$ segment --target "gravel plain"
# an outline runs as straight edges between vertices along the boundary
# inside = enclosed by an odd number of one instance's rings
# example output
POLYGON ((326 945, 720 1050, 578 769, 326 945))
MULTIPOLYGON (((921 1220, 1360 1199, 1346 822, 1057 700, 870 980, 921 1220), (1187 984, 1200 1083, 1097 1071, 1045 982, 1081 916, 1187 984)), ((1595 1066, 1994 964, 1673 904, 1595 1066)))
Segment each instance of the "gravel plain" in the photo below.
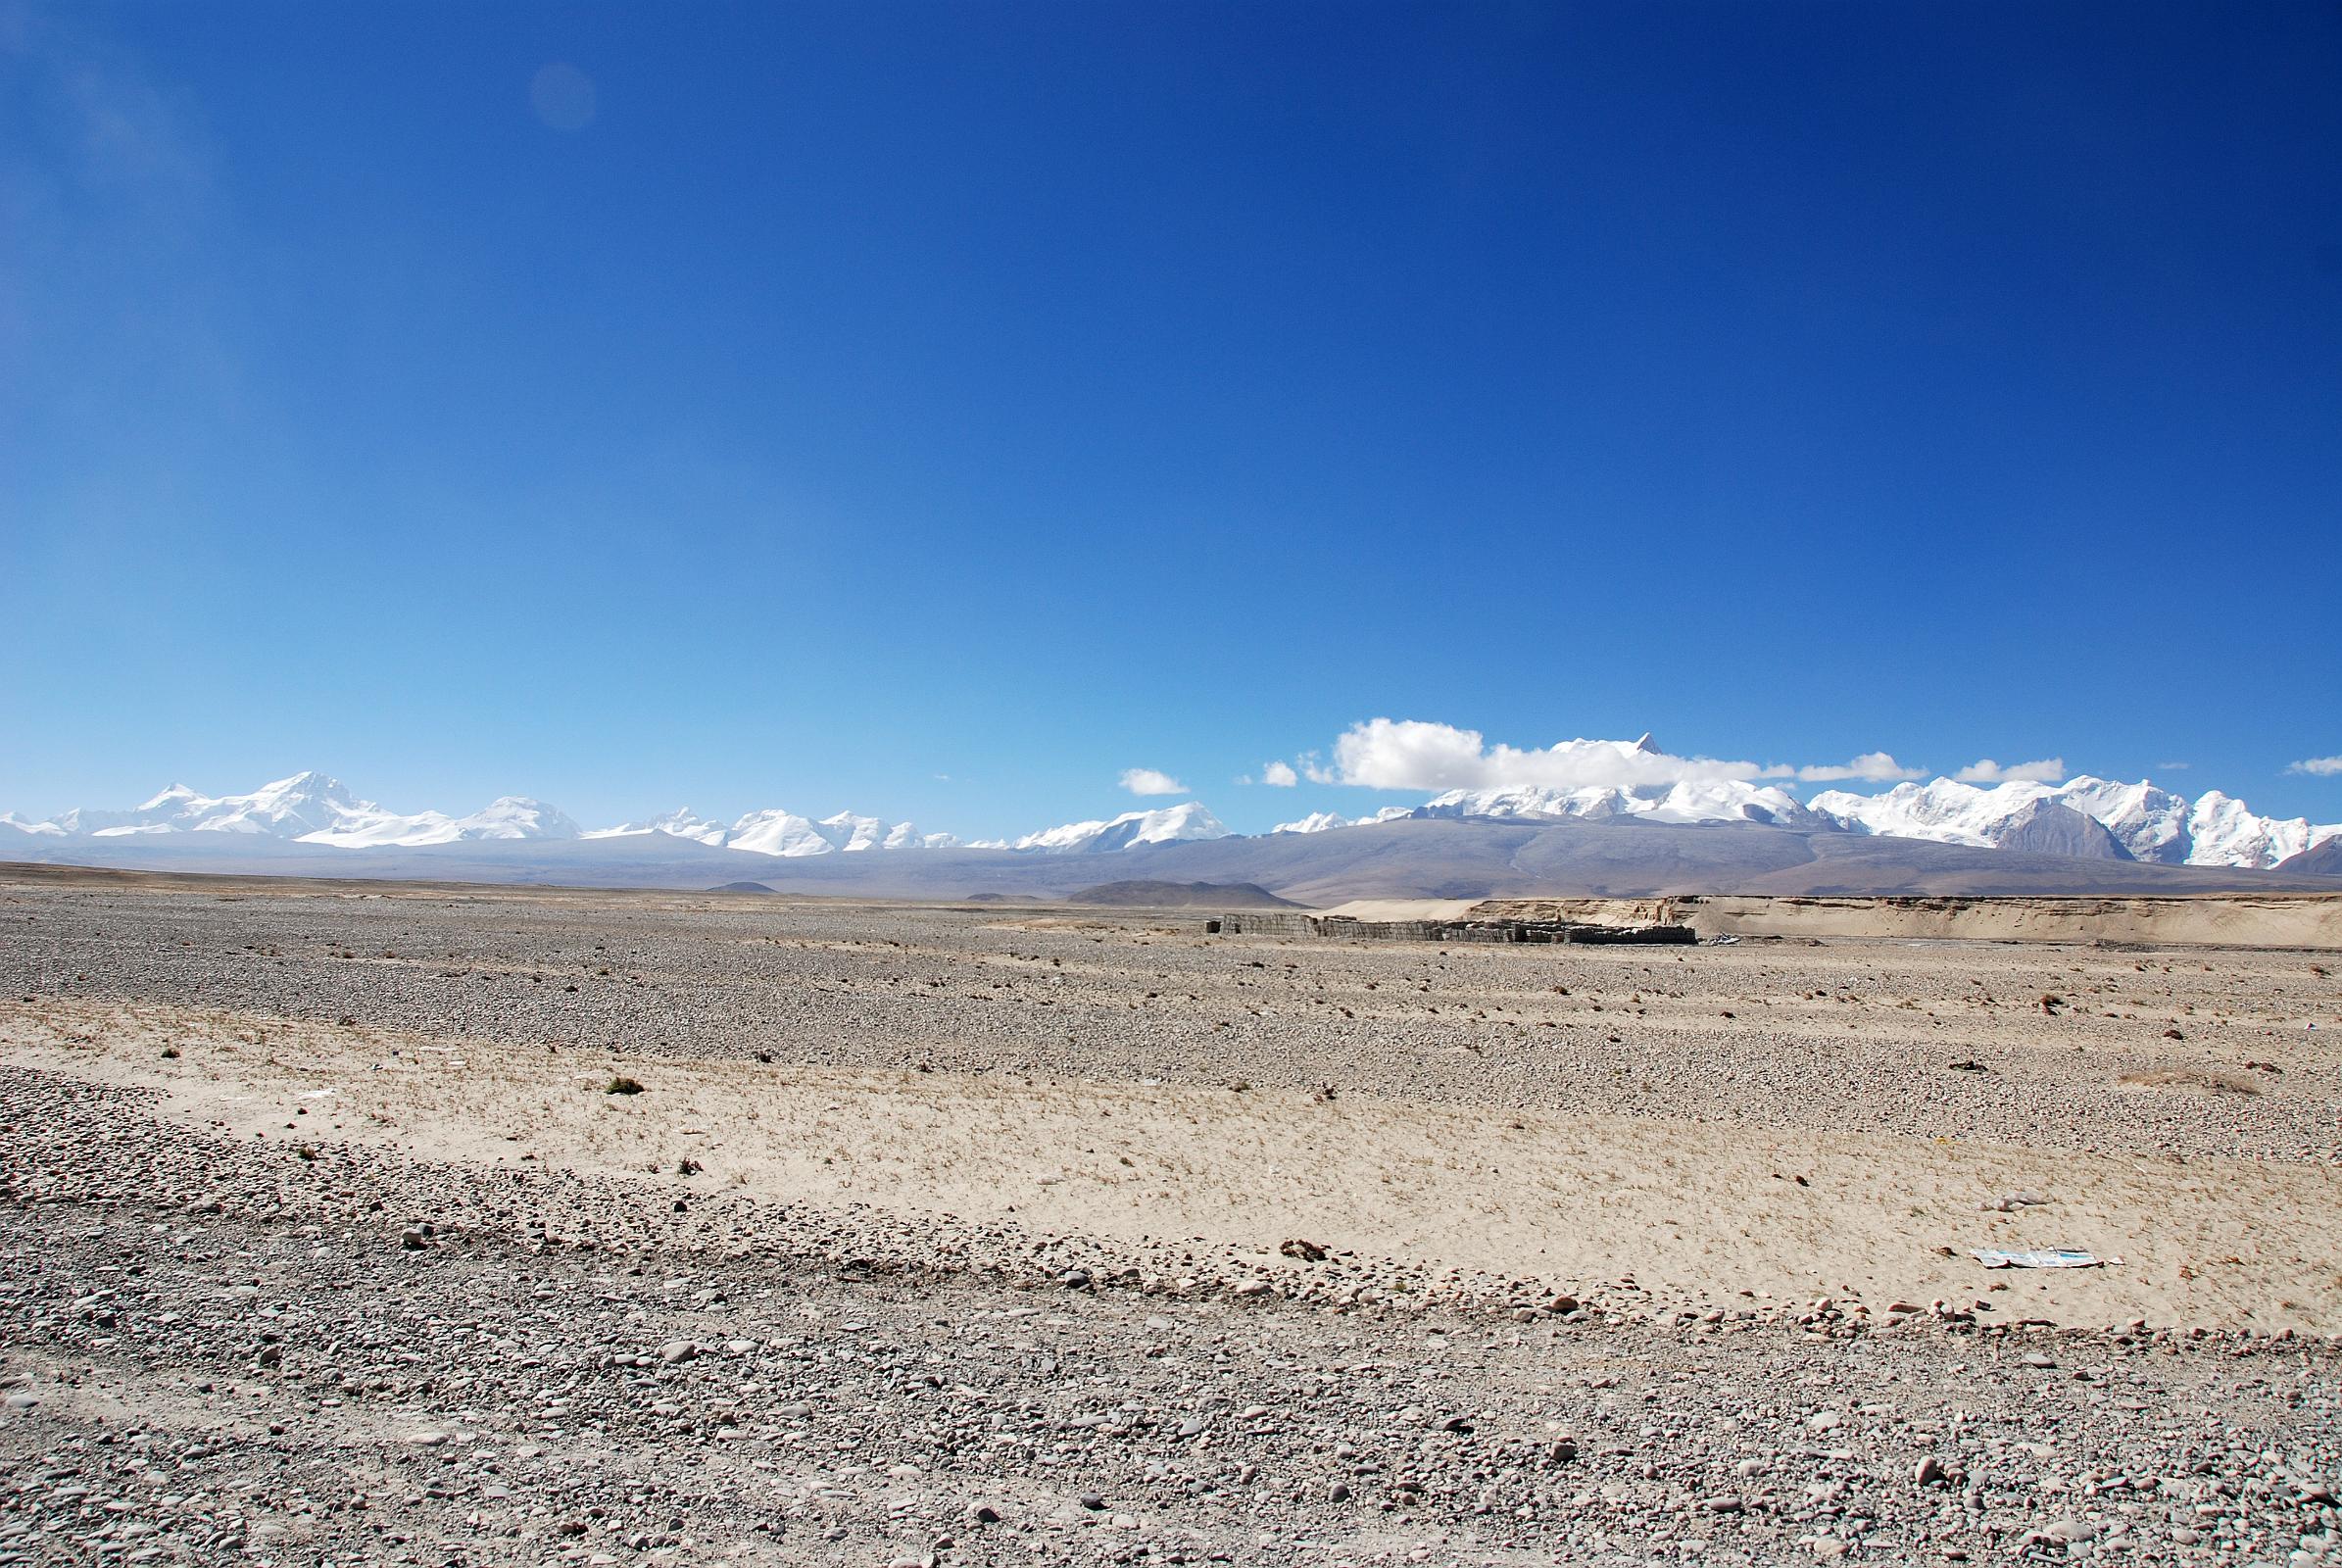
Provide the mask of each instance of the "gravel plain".
MULTIPOLYGON (((2319 1561, 2333 1551, 2342 1453, 2333 1312, 2341 992, 2316 954, 1860 943, 1664 950, 1469 950, 1206 939, 1178 916, 824 905, 765 899, 214 883, 41 874, 0 886, 0 1562, 1305 1562, 2319 1561), (1339 1225, 1342 1145, 1399 1169, 1404 1145, 1498 1143, 1568 1122, 1593 1130, 1561 1148, 1586 1188, 1542 1196, 1572 1230, 1555 1268, 1500 1268, 1399 1216, 1339 1225), (1766 1232, 1826 1235, 1833 1203, 1958 1288, 1912 1300, 1860 1278, 1783 1290, 1766 1232), (2037 1217, 2137 1237, 2143 1258, 2042 1289, 1958 1255, 2037 1217), (1702 1236, 1702 1150, 1731 1186, 1743 1159, 1840 1139, 1828 1159, 1758 1176, 1781 1191, 1732 1248, 1667 1251, 1664 1235, 1702 1236), (1170 1157, 1227 1120, 1280 1166, 1267 1215, 1241 1200, 1268 1176, 1170 1157), (1992 1209, 1995 1151, 2073 1173, 2047 1204, 1992 1209), (1836 1184, 1865 1162, 1944 1183, 1900 1219, 1836 1184), (2197 1190, 2236 1234, 2188 1218, 2170 1256, 2131 1212, 2197 1190), (560 1091, 518 1123, 480 1108, 540 1054, 560 1091), (943 1142, 949 1158, 889 1177, 889 1123, 845 1108, 886 1093, 902 1139, 943 1142), (1134 1142, 1042 1148, 1090 1108, 1143 1120, 1134 1142), (1340 1111, 1349 1132, 1293 1162, 1307 1117, 1340 1111), (1621 1184, 1641 1139, 1680 1161, 1621 1184), (976 1130, 913 1119, 963 1102, 976 1130)), ((1452 1232, 1523 1227, 1519 1154, 1427 1165, 1419 1178, 1452 1232)))

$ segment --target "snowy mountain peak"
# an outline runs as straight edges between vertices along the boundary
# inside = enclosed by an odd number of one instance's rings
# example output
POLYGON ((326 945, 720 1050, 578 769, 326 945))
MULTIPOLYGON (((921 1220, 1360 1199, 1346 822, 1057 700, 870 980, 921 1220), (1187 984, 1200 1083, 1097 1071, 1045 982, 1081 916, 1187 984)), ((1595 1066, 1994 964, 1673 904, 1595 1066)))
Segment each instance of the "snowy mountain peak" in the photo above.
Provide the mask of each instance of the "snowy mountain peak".
POLYGON ((532 798, 511 796, 501 797, 484 809, 456 821, 457 837, 464 839, 574 839, 582 836, 578 824, 563 812, 532 798))
POLYGON ((357 797, 339 780, 317 770, 306 770, 244 793, 211 797, 176 783, 130 810, 71 810, 48 824, 28 826, 27 830, 61 835, 111 838, 199 832, 242 834, 340 847, 411 846, 479 838, 513 839, 570 838, 578 835, 577 825, 559 810, 524 797, 507 797, 460 820, 432 810, 403 815, 357 797))
POLYGON ((679 808, 640 823, 627 823, 612 827, 582 832, 579 836, 585 839, 601 839, 645 836, 657 833, 689 840, 712 847, 719 847, 725 842, 729 831, 724 824, 702 817, 688 808, 679 808))
MULTIPOLYGON (((1981 786, 1949 779, 1899 783, 1876 796, 1827 790, 1803 804, 1780 787, 1733 780, 1690 780, 1665 785, 1521 786, 1446 792, 1414 808, 1389 808, 1362 822, 1399 818, 1628 819, 1674 823, 1751 822, 1809 831, 1846 831, 2075 857, 2266 869, 2342 833, 2342 825, 2263 817, 2218 790, 2191 801, 2146 782, 2122 783, 2081 774, 2059 785, 2021 780, 1981 786)), ((1277 827, 1277 832, 1313 832, 1343 824, 1330 812, 1277 827)), ((1598 742, 1623 756, 1653 749, 1648 735, 1635 743, 1598 742)))
POLYGON ((584 832, 582 838, 601 839, 665 834, 705 845, 784 858, 901 849, 949 848, 958 841, 949 833, 921 834, 911 822, 890 823, 880 818, 842 810, 817 821, 781 808, 748 811, 728 826, 682 808, 643 822, 584 832))
POLYGON ((2191 845, 2190 859, 2196 863, 2271 866, 2300 854, 2326 839, 2342 835, 2342 824, 2313 826, 2305 818, 2273 819, 2255 815, 2243 803, 2215 790, 2198 797, 2187 814, 2186 832, 2191 845))
POLYGON ((745 813, 733 823, 726 845, 730 848, 778 857, 795 857, 829 853, 835 848, 810 819, 776 807, 745 813))
MULTIPOLYGON (((2144 861, 2268 869, 2326 839, 2342 835, 2342 824, 2316 826, 2302 818, 2275 819, 2259 816, 2221 791, 2209 791, 2192 802, 2144 782, 2123 784, 2084 775, 2056 786, 2022 780, 1981 787, 1940 778, 1925 784, 1905 782, 1874 797, 1829 791, 1814 797, 1811 808, 1835 825, 1852 831, 1993 848, 2030 848, 2041 832, 2039 808, 2044 803, 2069 808, 2103 827, 2125 857, 2144 861)), ((2054 843, 2070 837, 2060 829, 2054 843)))
POLYGON ((840 811, 817 824, 833 847, 848 853, 862 852, 882 847, 895 827, 874 817, 840 811))
POLYGON ((1552 787, 1525 786, 1488 790, 1451 790, 1405 814, 1423 817, 1574 818, 1583 819, 1640 818, 1664 823, 1749 822, 1807 828, 1830 826, 1783 789, 1732 780, 1685 781, 1670 785, 1552 787))
POLYGON ((1231 831, 1197 801, 1176 806, 1124 813, 1110 819, 1076 822, 1033 833, 1012 841, 997 841, 976 846, 1060 854, 1112 852, 1141 845, 1217 839, 1231 836, 1231 831))
MULTIPOLYGON (((291 776, 269 783, 246 797, 227 797, 223 800, 248 802, 248 809, 259 814, 286 814, 349 807, 360 804, 340 780, 318 771, 306 770, 291 776)), ((201 800, 189 790, 186 799, 201 800)))
POLYGON ((318 770, 307 769, 266 785, 254 793, 259 796, 347 796, 347 788, 337 779, 318 770))

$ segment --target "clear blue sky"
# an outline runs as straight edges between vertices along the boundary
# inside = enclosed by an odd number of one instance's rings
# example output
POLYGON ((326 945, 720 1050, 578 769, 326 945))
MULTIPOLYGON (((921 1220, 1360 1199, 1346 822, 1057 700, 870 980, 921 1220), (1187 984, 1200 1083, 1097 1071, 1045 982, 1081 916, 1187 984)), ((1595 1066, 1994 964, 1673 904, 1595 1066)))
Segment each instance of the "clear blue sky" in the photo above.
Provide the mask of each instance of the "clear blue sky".
POLYGON ((218 793, 315 764, 403 810, 535 793, 593 824, 664 807, 854 808, 979 835, 1127 808, 1123 768, 1162 768, 1243 829, 1372 794, 1230 782, 1377 714, 1467 725, 1515 746, 1654 729, 1673 751, 1806 764, 1878 749, 1934 771, 1989 756, 2243 795, 2258 808, 2342 820, 2342 780, 2282 771, 2342 744, 2342 10, 2320 6, 1028 4, 544 7, 497 4, 0 7, 0 808, 128 803, 174 777, 218 793))

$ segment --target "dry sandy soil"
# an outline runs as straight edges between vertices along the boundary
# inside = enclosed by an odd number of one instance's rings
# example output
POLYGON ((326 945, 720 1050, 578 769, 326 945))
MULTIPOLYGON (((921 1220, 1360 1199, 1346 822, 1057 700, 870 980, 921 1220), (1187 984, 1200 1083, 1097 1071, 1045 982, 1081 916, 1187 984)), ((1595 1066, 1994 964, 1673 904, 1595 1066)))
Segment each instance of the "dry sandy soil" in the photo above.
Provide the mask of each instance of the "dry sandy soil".
POLYGON ((2342 987, 2318 954, 1858 940, 1672 950, 1429 947, 1203 937, 1194 915, 883 907, 765 899, 46 878, 0 885, 0 1105, 9 1178, 10 1413, 0 1416, 0 1471, 19 1480, 0 1563, 56 1550, 410 1554, 416 1560, 1239 1558, 1243 1560, 1788 1560, 2025 1553, 2180 1560, 2326 1549, 2337 1447, 2332 1337, 2342 1326, 2342 987), (293 1506, 156 1513, 153 1464, 117 1497, 85 1474, 130 1427, 184 1456, 239 1429, 277 1471, 406 1477, 373 1511, 293 1506), (244 1264, 259 1298, 306 1272, 334 1282, 319 1314, 432 1299, 410 1355, 354 1319, 285 1335, 194 1332, 244 1264), (2084 1248, 2112 1261, 2087 1271, 1986 1271, 1969 1248, 2084 1248), (545 1421, 534 1381, 589 1341, 605 1377, 545 1421), (978 1329, 1047 1317, 1059 1349, 1000 1334, 985 1376, 943 1368, 978 1329), (493 1396, 446 1325, 471 1324, 475 1346, 539 1347, 493 1396), (790 1363, 728 1379, 714 1414, 675 1391, 723 1357, 790 1363), (895 1407, 907 1387, 961 1398, 965 1443, 895 1407), (995 1403, 1022 1390, 1052 1437, 1021 1447, 995 1403), (856 1319, 887 1322, 894 1361, 855 1360, 856 1319), (643 1474, 591 1502, 578 1485, 611 1463, 643 1474), (839 1450, 819 1434, 827 1397, 859 1422, 839 1450), (483 1446, 453 1490, 408 1473, 454 1460, 483 1446), (324 1335, 398 1376, 354 1376, 324 1335), (217 1392, 249 1381, 274 1419, 217 1392))
MULTIPOLYGON (((171 1115, 241 1136, 366 1142, 456 1163, 543 1163, 595 1174, 671 1177, 685 1159, 700 1167, 694 1187, 785 1201, 858 1201, 894 1211, 957 1214, 1135 1243, 1190 1237, 1265 1255, 1293 1236, 1374 1257, 1595 1292, 1626 1277, 1691 1305, 1833 1293, 1919 1303, 2007 1286, 2025 1314, 2067 1322, 2326 1328, 2342 1321, 2342 1176, 2329 1161, 2060 1150, 1864 1132, 1537 1107, 1492 1118, 1479 1108, 1338 1091, 1330 1102, 1309 1091, 670 1058, 423 1035, 171 1007, 39 1002, 0 1007, 0 1047, 9 1061, 97 1081, 161 1088, 171 1115), (1988 1280, 1965 1250, 2074 1245, 2122 1260, 2120 1266, 1988 1280), (2048 1200, 2005 1213, 1978 1206, 2010 1194, 2048 1200), (622 1074, 646 1086, 639 1096, 605 1092, 622 1074)), ((2210 1062, 2149 1070, 2134 1096, 2196 1101, 2224 1122, 2244 1102, 2277 1097, 2262 1072, 2210 1062)), ((2114 1082, 2118 1069, 2084 1053, 2083 1070, 2114 1082)), ((2298 1055, 2284 1078, 2320 1079, 2298 1055)))

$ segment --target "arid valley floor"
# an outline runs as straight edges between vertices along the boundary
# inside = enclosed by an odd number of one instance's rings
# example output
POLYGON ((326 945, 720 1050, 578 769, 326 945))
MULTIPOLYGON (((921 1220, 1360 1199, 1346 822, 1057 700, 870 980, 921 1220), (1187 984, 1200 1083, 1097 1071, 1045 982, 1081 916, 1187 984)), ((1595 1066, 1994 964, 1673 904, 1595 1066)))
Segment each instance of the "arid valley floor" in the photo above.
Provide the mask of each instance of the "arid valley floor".
POLYGON ((846 1563, 2310 1562, 2335 1556, 2342 1468, 2342 955, 2238 949, 1825 939, 1677 948, 1472 947, 1206 936, 1192 914, 874 906, 753 897, 183 880, 44 870, 0 879, 0 1562, 846 1563), (2118 1260, 2089 1270, 1986 1270, 1970 1249, 2058 1247, 2118 1260))

